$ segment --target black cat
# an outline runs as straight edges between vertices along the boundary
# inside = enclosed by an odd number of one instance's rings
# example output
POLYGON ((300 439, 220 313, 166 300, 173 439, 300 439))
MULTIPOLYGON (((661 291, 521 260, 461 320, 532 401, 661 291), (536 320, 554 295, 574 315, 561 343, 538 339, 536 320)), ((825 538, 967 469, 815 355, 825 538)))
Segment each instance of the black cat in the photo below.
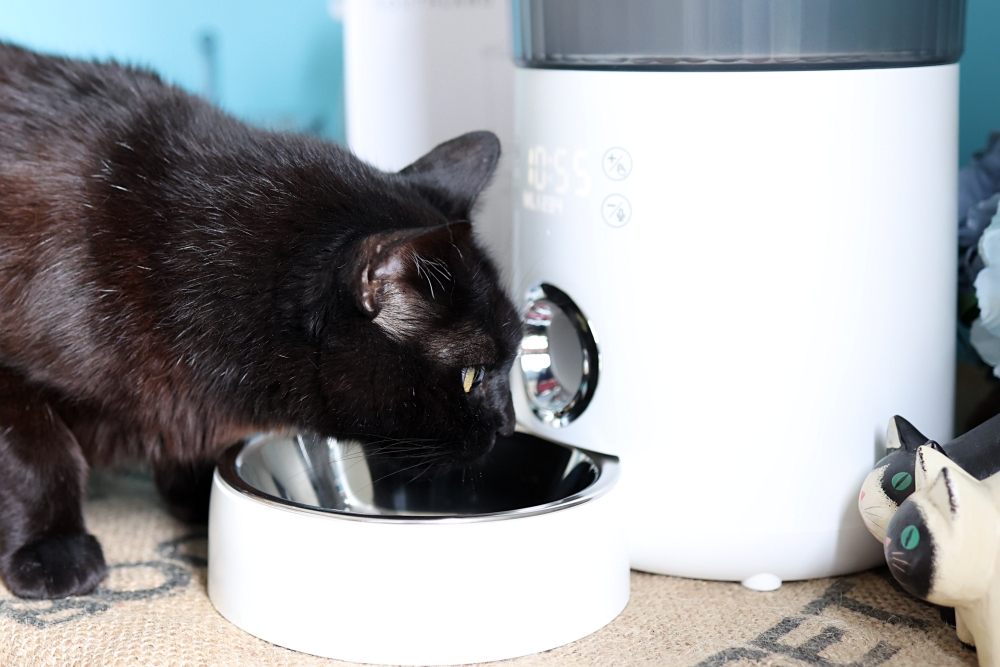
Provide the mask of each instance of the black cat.
POLYGON ((89 465, 133 457, 147 459, 173 512, 190 520, 205 516, 208 476, 217 453, 228 444, 259 429, 301 427, 332 436, 370 436, 430 464, 480 459, 514 422, 507 375, 518 343, 519 320, 491 262, 475 239, 468 219, 501 151, 495 135, 479 131, 447 142, 397 174, 378 171, 336 146, 308 137, 255 130, 140 69, 43 56, 0 43, 0 569, 10 591, 29 598, 57 597, 91 591, 106 573, 101 547, 85 529, 79 506, 89 465))

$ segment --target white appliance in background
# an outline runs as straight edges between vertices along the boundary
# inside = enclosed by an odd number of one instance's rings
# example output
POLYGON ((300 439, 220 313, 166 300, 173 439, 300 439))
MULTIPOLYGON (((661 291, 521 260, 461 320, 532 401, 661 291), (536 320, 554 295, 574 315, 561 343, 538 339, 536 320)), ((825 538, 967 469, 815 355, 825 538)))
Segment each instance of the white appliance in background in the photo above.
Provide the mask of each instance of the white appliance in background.
POLYGON ((472 130, 490 130, 499 136, 504 153, 491 184, 480 199, 475 228, 492 251, 504 276, 509 276, 511 247, 510 170, 509 149, 513 133, 513 83, 515 67, 510 58, 510 9, 507 0, 342 0, 344 39, 346 125, 348 146, 360 157, 386 170, 400 170, 441 142, 472 130))
POLYGON ((843 574, 879 564, 883 552, 858 517, 857 496, 863 479, 878 458, 889 417, 899 413, 942 442, 952 430, 954 355, 958 69, 964 34, 965 1, 778 0, 663 3, 659 0, 514 0, 516 78, 513 281, 527 313, 523 349, 513 383, 519 424, 536 435, 621 457, 632 567, 647 571, 707 579, 744 580, 753 587, 780 586, 780 581, 843 574))

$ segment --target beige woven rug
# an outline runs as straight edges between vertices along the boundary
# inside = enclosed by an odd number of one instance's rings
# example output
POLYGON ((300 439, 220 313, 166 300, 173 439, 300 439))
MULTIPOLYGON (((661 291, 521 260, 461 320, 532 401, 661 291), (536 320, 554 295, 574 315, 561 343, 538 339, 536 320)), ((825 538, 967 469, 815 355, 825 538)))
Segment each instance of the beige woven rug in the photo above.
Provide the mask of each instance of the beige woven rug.
MULTIPOLYGON (((750 592, 736 584, 696 581, 633 572, 631 601, 621 616, 599 632, 565 647, 499 664, 513 667, 551 665, 783 666, 976 665, 975 652, 962 646, 937 609, 913 599, 893 585, 884 570, 841 578, 787 584, 773 593, 750 592)), ((92 595, 59 601, 29 602, 14 598, 0 585, 0 665, 23 667, 42 665, 66 667, 257 665, 266 666, 332 666, 349 664, 309 656, 274 646, 240 631, 217 614, 206 596, 205 532, 180 524, 165 514, 147 477, 136 474, 96 475, 86 510, 87 526, 101 539, 111 570, 107 581, 92 595)))

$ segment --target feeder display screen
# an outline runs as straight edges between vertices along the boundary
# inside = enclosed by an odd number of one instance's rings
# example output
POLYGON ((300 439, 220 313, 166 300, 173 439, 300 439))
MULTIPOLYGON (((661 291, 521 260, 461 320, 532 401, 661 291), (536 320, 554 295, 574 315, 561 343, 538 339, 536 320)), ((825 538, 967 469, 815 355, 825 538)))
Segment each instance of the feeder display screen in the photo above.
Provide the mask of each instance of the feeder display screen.
POLYGON ((527 155, 526 183, 537 191, 560 195, 572 194, 579 197, 587 197, 590 193, 592 182, 591 177, 584 165, 589 153, 583 150, 569 151, 560 147, 550 151, 540 145, 529 148, 527 155))
POLYGON ((589 154, 586 150, 570 150, 563 148, 550 148, 540 145, 528 147, 526 156, 524 188, 521 197, 522 206, 528 210, 559 215, 564 212, 564 197, 569 196, 584 198, 590 195, 592 187, 592 177, 586 167, 589 154))

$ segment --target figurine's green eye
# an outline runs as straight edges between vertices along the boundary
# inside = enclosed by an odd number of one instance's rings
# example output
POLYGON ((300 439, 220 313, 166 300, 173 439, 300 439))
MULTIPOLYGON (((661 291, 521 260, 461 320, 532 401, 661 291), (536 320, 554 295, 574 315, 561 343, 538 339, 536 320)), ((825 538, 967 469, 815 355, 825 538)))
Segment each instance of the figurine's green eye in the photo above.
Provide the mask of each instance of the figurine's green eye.
POLYGON ((902 491, 908 488, 912 482, 912 477, 909 473, 901 472, 894 475, 891 479, 891 483, 894 489, 898 491, 902 491))
POLYGON ((914 525, 908 525, 902 531, 900 539, 901 544, 905 549, 910 550, 914 549, 920 543, 920 533, 918 528, 914 525))
POLYGON ((470 391, 481 383, 485 374, 485 366, 479 366, 477 367, 473 366, 471 367, 467 367, 462 370, 462 378, 463 388, 466 393, 469 393, 470 391))

